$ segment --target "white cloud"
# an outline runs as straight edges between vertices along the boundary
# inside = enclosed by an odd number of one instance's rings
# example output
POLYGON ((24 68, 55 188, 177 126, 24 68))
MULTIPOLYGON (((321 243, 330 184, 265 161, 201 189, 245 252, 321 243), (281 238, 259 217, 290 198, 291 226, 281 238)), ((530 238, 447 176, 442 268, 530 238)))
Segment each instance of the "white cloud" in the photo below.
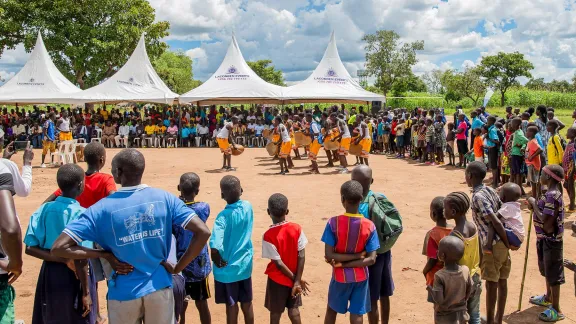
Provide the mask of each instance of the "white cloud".
POLYGON ((14 77, 15 73, 16 72, 10 72, 2 70, 0 72, 0 80, 7 81, 14 77))
MULTIPOLYGON (((194 49, 186 48, 183 42, 178 42, 194 60, 195 77, 203 80, 213 73, 220 63, 228 46, 231 34, 234 30, 246 60, 271 59, 276 67, 282 69, 288 81, 303 80, 309 75, 321 58, 333 29, 336 33, 340 55, 351 75, 365 64, 362 36, 380 29, 392 29, 399 33, 403 42, 425 40, 425 50, 418 54, 419 62, 413 69, 414 73, 421 74, 436 68, 461 68, 480 62, 482 56, 504 51, 519 51, 532 61, 535 67, 533 75, 547 79, 570 79, 576 69, 576 10, 565 10, 566 1, 532 0, 392 0, 148 0, 156 10, 157 20, 168 20, 171 25, 171 34, 167 40, 194 41, 190 46, 199 47, 194 49)), ((0 59, 0 70, 12 72, 22 65, 28 56, 21 46, 13 51, 7 51, 0 59)))

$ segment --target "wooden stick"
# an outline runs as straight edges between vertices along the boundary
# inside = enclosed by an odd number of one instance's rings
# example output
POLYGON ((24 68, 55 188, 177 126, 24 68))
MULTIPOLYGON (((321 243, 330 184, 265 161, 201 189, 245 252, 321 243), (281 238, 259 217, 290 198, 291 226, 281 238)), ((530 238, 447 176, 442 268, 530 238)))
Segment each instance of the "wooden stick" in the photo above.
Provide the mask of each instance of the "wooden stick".
POLYGON ((526 250, 525 257, 524 266, 521 284, 519 299, 518 307, 518 311, 522 310, 521 309, 523 296, 524 285, 527 268, 527 263, 528 259, 529 249, 530 236, 532 227, 533 211, 531 211, 530 214, 527 239, 525 243, 526 245, 526 250))

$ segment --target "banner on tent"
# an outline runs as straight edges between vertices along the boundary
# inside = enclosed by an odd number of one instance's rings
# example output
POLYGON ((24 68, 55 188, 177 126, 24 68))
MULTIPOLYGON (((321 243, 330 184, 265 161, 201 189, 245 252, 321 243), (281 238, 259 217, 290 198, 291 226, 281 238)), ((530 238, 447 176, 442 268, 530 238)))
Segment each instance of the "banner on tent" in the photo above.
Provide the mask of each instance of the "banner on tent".
POLYGON ((246 80, 251 76, 246 74, 241 74, 239 70, 234 66, 232 64, 227 70, 225 74, 215 76, 216 79, 225 81, 246 80))

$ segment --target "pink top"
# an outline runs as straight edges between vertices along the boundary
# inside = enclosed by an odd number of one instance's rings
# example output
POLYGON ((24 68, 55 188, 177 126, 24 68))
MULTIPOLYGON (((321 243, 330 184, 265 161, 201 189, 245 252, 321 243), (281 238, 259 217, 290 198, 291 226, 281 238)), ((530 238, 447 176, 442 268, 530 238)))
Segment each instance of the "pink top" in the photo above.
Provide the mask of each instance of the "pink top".
POLYGON ((171 126, 167 128, 167 132, 173 135, 176 135, 178 132, 178 127, 174 125, 175 126, 171 126))
POLYGON ((462 133, 456 134, 456 139, 459 140, 464 140, 468 137, 466 137, 467 125, 465 121, 463 121, 459 123, 458 129, 462 129, 464 131, 460 132, 462 133))

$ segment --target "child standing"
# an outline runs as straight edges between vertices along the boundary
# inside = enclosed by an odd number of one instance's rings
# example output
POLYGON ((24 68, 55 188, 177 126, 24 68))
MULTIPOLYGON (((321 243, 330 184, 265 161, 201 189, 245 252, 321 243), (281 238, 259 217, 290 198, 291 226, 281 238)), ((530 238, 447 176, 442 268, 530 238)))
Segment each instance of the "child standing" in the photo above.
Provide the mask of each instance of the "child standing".
POLYGON ((560 308, 560 286, 565 283, 563 264, 563 258, 564 208, 562 186, 561 184, 564 179, 564 173, 562 167, 555 164, 544 166, 541 178, 541 184, 549 189, 539 197, 538 201, 532 197, 528 199, 528 206, 533 212, 533 218, 537 239, 536 243, 539 269, 542 276, 545 277, 547 290, 546 294, 538 296, 534 296, 530 298, 530 303, 540 306, 550 307, 538 315, 541 321, 551 322, 565 319, 560 308))
POLYGON ((247 201, 241 200, 242 188, 239 179, 233 176, 224 176, 220 182, 221 196, 227 203, 225 209, 219 213, 215 221, 210 242, 212 262, 214 262, 215 300, 216 304, 226 304, 227 323, 237 323, 239 311, 238 302, 243 312, 245 324, 254 324, 254 316, 252 303, 253 297, 251 276, 253 265, 253 247, 251 239, 253 227, 253 212, 252 205, 247 201))
POLYGON ((480 324, 480 300, 482 288, 482 284, 480 276, 480 245, 478 233, 476 226, 471 222, 467 220, 466 215, 470 207, 470 199, 466 193, 462 192, 453 192, 446 196, 444 203, 445 216, 447 220, 454 219, 455 225, 451 235, 460 238, 464 244, 464 253, 458 264, 468 267, 473 284, 472 290, 467 301, 467 311, 470 318, 469 324, 480 324))
POLYGON ((447 165, 454 166, 455 166, 455 152, 454 148, 455 140, 454 123, 449 123, 447 124, 448 132, 446 136, 447 146, 447 151, 449 159, 449 164, 447 165))
POLYGON ((482 128, 477 128, 473 130, 474 139, 473 144, 473 149, 468 153, 473 153, 474 155, 474 160, 478 162, 484 163, 484 146, 483 139, 481 133, 482 128))
MULTIPOLYGON (((97 313, 92 301, 97 299, 94 275, 88 272, 88 261, 71 260, 53 256, 50 251, 54 242, 69 223, 77 219, 86 210, 74 199, 81 194, 84 189, 84 172, 80 167, 74 164, 66 164, 57 171, 57 182, 62 194, 53 202, 44 203, 32 216, 24 240, 26 246, 26 254, 43 260, 42 266, 37 283, 33 312, 33 323, 54 323, 91 324, 95 323, 97 313)), ((84 242, 85 246, 92 248, 92 242, 84 242)))
POLYGON ((558 126, 558 122, 555 120, 549 120, 546 126, 547 130, 551 134, 547 144, 547 165, 562 165, 562 158, 564 154, 564 150, 562 146, 560 141, 560 137, 557 133, 558 126))
MULTIPOLYGON (((211 324, 211 316, 207 301, 211 296, 208 280, 208 277, 212 270, 207 244, 201 252, 191 263, 186 266, 182 272, 185 280, 185 288, 186 296, 195 301, 195 305, 199 313, 201 324, 211 324)), ((200 179, 197 174, 191 172, 181 175, 179 184, 177 188, 180 193, 180 199, 197 214, 205 224, 210 214, 210 207, 207 203, 201 202, 196 202, 195 198, 199 195, 200 179)), ((185 252, 194 235, 180 226, 173 226, 172 231, 176 239, 176 256, 179 260, 185 252)), ((189 302, 185 300, 180 314, 175 314, 180 317, 180 324, 186 323, 186 312, 189 302)))
MULTIPOLYGON (((481 268, 481 276, 486 282, 486 300, 487 324, 501 323, 503 319, 507 295, 507 280, 509 276, 511 268, 511 262, 508 248, 503 240, 505 237, 496 234, 494 239, 495 243, 488 242, 487 244, 492 244, 492 253, 483 253, 481 268), (495 313, 497 303, 498 305, 496 313, 495 313)), ((472 202, 472 217, 478 229, 480 238, 482 242, 487 242, 489 227, 492 226, 498 227, 498 223, 492 223, 491 220, 497 218, 496 214, 502 204, 498 195, 495 190, 483 184, 487 171, 486 165, 479 162, 473 162, 468 165, 465 173, 466 183, 473 189, 472 202)), ((496 233, 502 232, 499 228, 496 233)))
POLYGON ((430 119, 426 119, 426 150, 428 162, 426 163, 429 165, 436 165, 435 160, 435 130, 433 125, 433 121, 430 119))
POLYGON ((446 134, 444 128, 444 123, 441 115, 437 115, 435 124, 434 122, 435 136, 435 148, 436 160, 440 165, 444 165, 444 154, 446 147, 446 134))
POLYGON ((396 131, 396 142, 398 150, 397 158, 405 158, 405 145, 406 143, 404 142, 405 138, 404 134, 406 130, 405 120, 404 119, 400 119, 395 129, 396 131))
POLYGON ((527 128, 527 132, 526 134, 529 141, 526 147, 526 157, 525 162, 527 166, 528 171, 527 180, 531 184, 532 190, 532 197, 537 198, 538 196, 540 180, 541 161, 540 156, 542 152, 542 148, 539 144, 536 138, 536 134, 538 134, 538 128, 535 126, 531 126, 527 128))
POLYGON ((458 114, 458 125, 456 129, 455 134, 457 145, 459 156, 459 166, 466 168, 466 161, 463 156, 468 152, 467 133, 468 126, 465 121, 465 114, 458 114))
POLYGON ((562 164, 564 170, 565 178, 564 188, 566 188, 569 198, 569 211, 572 212, 576 210, 575 201, 575 184, 574 155, 576 152, 574 139, 575 140, 576 135, 576 127, 570 127, 567 131, 567 137, 569 141, 564 152, 562 164))
POLYGON ((524 162, 525 156, 525 148, 528 141, 523 132, 520 128, 522 122, 520 118, 516 117, 511 122, 511 130, 513 133, 513 138, 512 143, 510 164, 511 182, 516 183, 521 189, 523 192, 522 185, 522 170, 524 162))
POLYGON ((363 187, 358 181, 350 180, 343 184, 340 191, 342 204, 346 214, 330 218, 323 233, 322 240, 325 244, 325 258, 333 267, 333 274, 328 293, 328 305, 325 318, 325 324, 336 323, 337 313, 343 314, 350 313, 350 323, 363 323, 363 315, 371 310, 368 275, 368 267, 374 264, 376 260, 376 252, 380 245, 375 225, 359 213, 359 206, 363 198, 363 187))
POLYGON ((425 162, 426 150, 426 140, 427 128, 424 119, 419 120, 418 139, 418 153, 420 161, 420 163, 424 163, 425 162))
MULTIPOLYGON (((438 260, 438 249, 440 241, 446 236, 450 234, 451 229, 447 227, 447 222, 444 216, 444 197, 437 197, 432 200, 430 207, 430 217, 437 225, 427 233, 425 238, 422 252, 427 258, 427 262, 423 270, 423 273, 426 279, 426 286, 433 286, 435 273, 443 267, 443 263, 438 260)), ((431 295, 429 293, 428 300, 429 302, 433 302, 431 295)))
POLYGON ((460 324, 468 323, 469 317, 467 310, 467 301, 472 291, 472 282, 468 267, 458 264, 459 260, 464 256, 464 244, 459 238, 452 236, 447 236, 440 241, 438 253, 438 259, 444 262, 444 268, 435 273, 434 286, 428 286, 428 290, 431 294, 434 301, 435 319, 435 323, 460 324))
POLYGON ((270 312, 270 324, 279 324, 283 311, 288 308, 288 316, 292 324, 302 323, 298 307, 302 306, 301 294, 307 295, 308 290, 306 282, 302 280, 305 260, 305 247, 308 241, 300 225, 286 221, 286 216, 289 212, 288 205, 288 200, 283 194, 273 194, 268 201, 268 213, 274 224, 263 234, 262 256, 271 260, 265 272, 268 276, 265 301, 265 306, 270 312))

